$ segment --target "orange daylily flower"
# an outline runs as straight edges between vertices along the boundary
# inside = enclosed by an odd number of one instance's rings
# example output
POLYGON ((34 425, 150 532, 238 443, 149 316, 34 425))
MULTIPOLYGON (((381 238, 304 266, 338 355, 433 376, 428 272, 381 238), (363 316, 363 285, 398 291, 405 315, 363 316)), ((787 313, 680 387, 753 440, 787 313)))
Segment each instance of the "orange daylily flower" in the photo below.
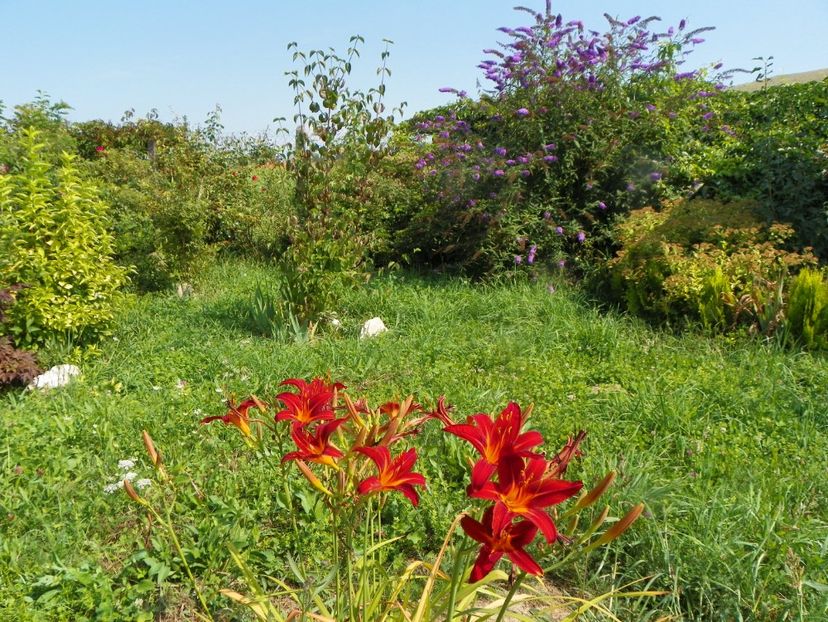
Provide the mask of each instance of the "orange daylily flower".
POLYGON ((538 527, 550 545, 558 538, 557 530, 552 518, 542 509, 560 503, 573 496, 581 490, 583 484, 579 481, 573 482, 563 480, 547 475, 547 461, 541 457, 531 457, 525 460, 517 455, 512 454, 501 460, 497 466, 498 482, 486 482, 480 489, 472 492, 469 496, 493 501, 504 506, 510 513, 523 517, 538 527))
POLYGON ((369 477, 361 482, 357 488, 358 494, 363 495, 378 491, 388 491, 397 490, 403 493, 411 502, 414 506, 418 506, 419 496, 414 486, 425 486, 425 479, 422 474, 411 472, 417 457, 416 449, 412 448, 402 453, 392 461, 388 447, 383 445, 370 447, 358 447, 354 450, 372 459, 379 471, 378 475, 369 477))
POLYGON ((511 455, 527 457, 538 456, 531 450, 544 442, 541 434, 536 431, 520 432, 525 418, 516 402, 510 402, 494 422, 488 414, 480 413, 467 418, 467 423, 450 425, 443 429, 467 441, 480 453, 481 457, 472 468, 470 492, 478 490, 487 482, 503 459, 511 455))
POLYGON ((289 420, 301 425, 306 425, 314 421, 325 421, 334 419, 333 398, 336 391, 346 388, 343 384, 339 383, 328 384, 320 378, 315 378, 309 383, 301 379, 287 379, 280 384, 285 385, 290 385, 298 389, 298 393, 284 392, 277 395, 276 399, 282 402, 286 408, 275 415, 275 421, 289 420))
POLYGON ((204 424, 217 420, 220 420, 227 425, 233 425, 239 429, 245 437, 252 438, 250 426, 250 420, 248 412, 250 408, 255 407, 263 408, 261 402, 253 398, 249 398, 237 406, 233 405, 232 401, 228 401, 228 412, 222 416, 211 416, 203 418, 199 423, 204 424))

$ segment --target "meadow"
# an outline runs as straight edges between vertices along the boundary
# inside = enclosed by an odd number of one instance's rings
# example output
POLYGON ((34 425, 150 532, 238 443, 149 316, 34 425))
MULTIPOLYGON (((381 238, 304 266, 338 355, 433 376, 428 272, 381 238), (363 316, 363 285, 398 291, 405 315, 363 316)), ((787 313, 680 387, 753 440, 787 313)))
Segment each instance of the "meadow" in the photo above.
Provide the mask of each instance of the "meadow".
MULTIPOLYGON (((3 394, 3 533, 0 563, 2 619, 194 619, 196 607, 176 555, 162 535, 149 531, 142 511, 121 491, 103 492, 118 476, 118 460, 135 459, 139 477, 153 477, 141 440, 141 430, 149 430, 170 469, 192 478, 174 505, 182 545, 218 619, 244 619, 216 589, 237 584, 237 572, 228 555, 227 542, 234 543, 261 575, 292 574, 286 559, 325 560, 326 536, 314 506, 294 511, 302 537, 291 536, 289 501, 278 494, 280 479, 297 476, 277 462, 243 449, 235 429, 198 425, 203 416, 223 414, 228 396, 274 395, 283 378, 328 375, 378 401, 412 395, 427 403, 444 394, 462 416, 481 411, 496 413, 510 400, 536 405, 531 421, 555 445, 580 428, 588 431, 583 458, 572 463, 577 478, 593 483, 609 468, 620 474, 610 493, 619 511, 643 500, 647 512, 621 539, 545 582, 566 594, 598 594, 635 580, 669 593, 657 598, 613 601, 610 607, 620 619, 818 620, 828 615, 825 568, 828 531, 824 469, 828 364, 822 356, 788 352, 754 339, 669 334, 613 312, 601 312, 566 284, 550 294, 547 284, 509 281, 483 286, 457 280, 390 273, 345 299, 340 312, 341 330, 324 327, 311 342, 281 342, 253 335, 245 312, 252 289, 275 278, 271 267, 234 260, 214 266, 195 285, 191 298, 165 293, 141 296, 124 311, 97 359, 84 367, 82 379, 61 390, 3 394), (375 314, 385 319, 390 331, 371 339, 358 339, 361 322, 375 314)), ((422 445, 421 468, 430 482, 416 511, 400 501, 389 505, 394 535, 405 534, 399 560, 435 551, 453 514, 462 509, 462 452, 458 444, 431 436, 422 445)), ((555 551, 540 550, 543 560, 554 559, 555 551)))

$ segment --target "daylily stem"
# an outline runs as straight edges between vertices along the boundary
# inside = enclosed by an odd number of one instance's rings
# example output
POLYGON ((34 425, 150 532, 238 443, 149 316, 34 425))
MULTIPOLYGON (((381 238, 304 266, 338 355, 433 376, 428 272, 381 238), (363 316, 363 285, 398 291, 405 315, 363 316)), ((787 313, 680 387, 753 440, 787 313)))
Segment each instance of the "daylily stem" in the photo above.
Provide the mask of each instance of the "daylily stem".
POLYGON ((497 618, 496 618, 495 622, 500 622, 502 621, 510 603, 517 590, 525 577, 527 573, 525 571, 521 571, 520 575, 515 580, 504 601, 497 618))

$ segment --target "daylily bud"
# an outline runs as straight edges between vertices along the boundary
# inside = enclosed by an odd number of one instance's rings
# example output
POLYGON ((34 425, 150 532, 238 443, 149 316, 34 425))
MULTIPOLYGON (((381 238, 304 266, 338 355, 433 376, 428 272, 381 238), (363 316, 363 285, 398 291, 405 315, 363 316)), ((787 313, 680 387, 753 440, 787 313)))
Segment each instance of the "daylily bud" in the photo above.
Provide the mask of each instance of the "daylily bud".
POLYGON ((597 545, 605 544, 617 538, 634 523, 644 510, 644 503, 639 503, 619 521, 604 533, 596 542, 597 545))
POLYGON ((312 486, 324 494, 331 496, 332 494, 322 483, 319 479, 310 469, 306 463, 301 460, 296 460, 297 467, 308 480, 312 486))
POLYGON ((134 501, 144 506, 148 505, 147 501, 140 497, 137 493, 128 479, 123 479, 123 485, 125 490, 128 496, 134 501))
POLYGON ((148 432, 145 429, 142 433, 143 442, 154 467, 159 468, 163 464, 160 455, 154 445, 153 441, 148 432))
POLYGON ((610 471, 598 485, 597 485, 585 495, 579 499, 574 508, 576 510, 584 509, 594 504, 613 482, 616 476, 616 471, 610 471))

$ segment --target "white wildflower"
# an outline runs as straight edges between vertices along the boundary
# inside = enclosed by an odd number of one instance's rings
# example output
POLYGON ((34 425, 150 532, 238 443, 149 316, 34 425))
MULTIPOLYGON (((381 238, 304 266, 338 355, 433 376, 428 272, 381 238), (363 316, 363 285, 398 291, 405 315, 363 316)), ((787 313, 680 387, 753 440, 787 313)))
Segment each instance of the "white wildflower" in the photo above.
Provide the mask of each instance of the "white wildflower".
POLYGON ((129 459, 119 460, 118 464, 118 468, 123 471, 128 471, 135 466, 135 458, 129 459))
POLYGON ((130 472, 125 473, 123 477, 126 480, 131 482, 137 477, 137 473, 136 473, 132 471, 128 471, 130 472))
POLYGON ((143 478, 138 480, 135 482, 135 487, 140 490, 149 487, 152 483, 153 482, 149 479, 147 478, 143 478))
POLYGON ((114 483, 106 485, 103 489, 104 493, 108 494, 112 494, 122 488, 123 488, 123 481, 119 481, 114 483))

